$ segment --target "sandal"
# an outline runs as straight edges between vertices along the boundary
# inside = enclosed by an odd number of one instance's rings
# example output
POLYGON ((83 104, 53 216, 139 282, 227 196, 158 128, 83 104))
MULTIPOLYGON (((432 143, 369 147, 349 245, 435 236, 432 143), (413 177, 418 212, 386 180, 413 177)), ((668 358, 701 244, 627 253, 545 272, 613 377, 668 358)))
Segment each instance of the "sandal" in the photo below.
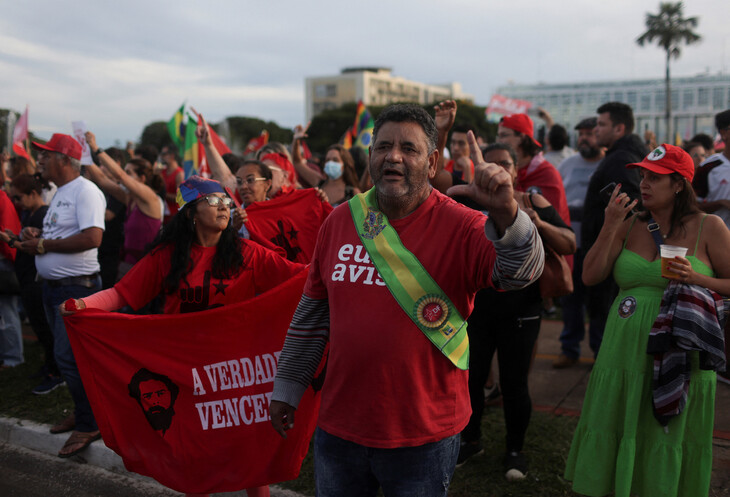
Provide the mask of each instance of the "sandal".
POLYGON ((73 413, 55 425, 50 428, 50 433, 54 434, 63 433, 71 431, 75 428, 75 416, 73 413))
POLYGON ((99 430, 91 432, 85 432, 73 431, 61 450, 63 450, 71 446, 80 445, 80 447, 70 452, 59 452, 58 456, 62 458, 69 458, 83 451, 93 442, 102 438, 99 430))

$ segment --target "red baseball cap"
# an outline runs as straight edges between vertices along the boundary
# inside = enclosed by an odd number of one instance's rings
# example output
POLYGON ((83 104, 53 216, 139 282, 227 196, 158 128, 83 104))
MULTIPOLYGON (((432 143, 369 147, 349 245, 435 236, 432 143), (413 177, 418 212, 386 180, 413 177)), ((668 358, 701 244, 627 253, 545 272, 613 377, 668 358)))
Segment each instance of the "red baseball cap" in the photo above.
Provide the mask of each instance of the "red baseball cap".
POLYGON ((45 144, 40 144, 36 142, 32 142, 32 146, 37 149, 61 153, 79 161, 82 156, 82 146, 76 139, 69 135, 57 133, 52 135, 51 139, 45 144))
POLYGON ((543 147, 540 143, 534 139, 533 129, 534 127, 533 122, 527 114, 513 114, 502 117, 499 124, 514 131, 522 133, 530 137, 532 140, 538 147, 543 147))
POLYGON ((635 163, 627 164, 626 168, 642 167, 658 174, 670 174, 675 172, 680 174, 691 182, 693 178, 695 170, 693 160, 689 154, 679 147, 664 143, 656 148, 651 152, 639 163, 635 163))

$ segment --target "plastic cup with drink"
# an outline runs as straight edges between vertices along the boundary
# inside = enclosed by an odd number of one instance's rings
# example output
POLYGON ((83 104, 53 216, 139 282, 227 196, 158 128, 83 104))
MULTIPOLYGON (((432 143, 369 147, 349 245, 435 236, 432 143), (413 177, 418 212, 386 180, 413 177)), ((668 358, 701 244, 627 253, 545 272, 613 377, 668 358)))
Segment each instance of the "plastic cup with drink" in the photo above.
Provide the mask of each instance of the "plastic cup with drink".
POLYGON ((670 262, 674 260, 676 256, 685 257, 688 249, 684 247, 663 244, 660 245, 661 267, 661 276, 666 278, 675 279, 679 279, 680 275, 671 271, 670 270, 670 262))

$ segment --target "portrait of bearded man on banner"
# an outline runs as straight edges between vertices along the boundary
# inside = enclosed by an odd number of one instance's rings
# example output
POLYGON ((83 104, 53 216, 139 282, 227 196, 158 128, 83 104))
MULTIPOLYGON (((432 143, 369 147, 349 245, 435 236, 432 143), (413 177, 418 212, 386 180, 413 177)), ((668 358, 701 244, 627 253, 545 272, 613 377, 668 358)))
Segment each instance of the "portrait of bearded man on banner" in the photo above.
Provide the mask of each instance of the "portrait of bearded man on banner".
POLYGON ((155 431, 162 431, 163 436, 170 427, 175 413, 174 404, 179 392, 179 387, 166 376, 152 372, 144 367, 135 373, 128 384, 129 395, 137 401, 142 409, 147 420, 155 431))

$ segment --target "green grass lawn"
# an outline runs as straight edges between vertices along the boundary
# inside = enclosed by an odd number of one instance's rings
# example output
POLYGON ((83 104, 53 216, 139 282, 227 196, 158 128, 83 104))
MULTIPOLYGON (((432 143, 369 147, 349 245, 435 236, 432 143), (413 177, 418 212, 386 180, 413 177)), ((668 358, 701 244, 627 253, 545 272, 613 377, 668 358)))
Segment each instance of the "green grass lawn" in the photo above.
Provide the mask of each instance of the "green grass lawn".
MULTIPOLYGON (((534 413, 527 437, 525 451, 529 464, 528 478, 520 482, 507 482, 503 476, 502 461, 504 449, 504 426, 501 406, 486 409, 483 426, 485 454, 474 458, 455 472, 449 495, 456 497, 477 496, 558 496, 573 495, 561 477, 571 438, 576 422, 575 418, 554 416, 539 412, 534 413)), ((0 372, 0 415, 51 424, 59 421, 73 411, 73 404, 67 389, 63 386, 44 396, 33 395, 31 391, 41 380, 28 378, 42 366, 42 352, 39 343, 26 341, 25 346, 26 364, 0 372)), ((314 495, 312 451, 310 450, 298 479, 279 485, 308 495, 314 495)))
POLYGON ((46 395, 34 395, 30 391, 41 382, 41 378, 29 378, 29 376, 37 372, 42 366, 42 348, 38 342, 25 341, 24 348, 25 363, 17 367, 5 370, 0 373, 0 414, 4 416, 30 420, 43 423, 53 424, 64 418, 73 411, 73 403, 66 387, 60 387, 46 395))
MULTIPOLYGON (((471 459, 455 472, 449 493, 453 497, 488 497, 527 496, 532 497, 573 496, 569 483, 561 479, 573 432, 577 422, 576 418, 551 415, 539 412, 534 412, 527 435, 525 453, 528 459, 529 469, 527 477, 520 482, 508 482, 504 477, 502 462, 505 448, 504 441, 504 425, 501 407, 491 407, 486 410, 483 422, 483 444, 485 448, 485 454, 471 459)), ((310 496, 314 496, 312 450, 310 450, 298 479, 280 484, 281 486, 310 496)))

